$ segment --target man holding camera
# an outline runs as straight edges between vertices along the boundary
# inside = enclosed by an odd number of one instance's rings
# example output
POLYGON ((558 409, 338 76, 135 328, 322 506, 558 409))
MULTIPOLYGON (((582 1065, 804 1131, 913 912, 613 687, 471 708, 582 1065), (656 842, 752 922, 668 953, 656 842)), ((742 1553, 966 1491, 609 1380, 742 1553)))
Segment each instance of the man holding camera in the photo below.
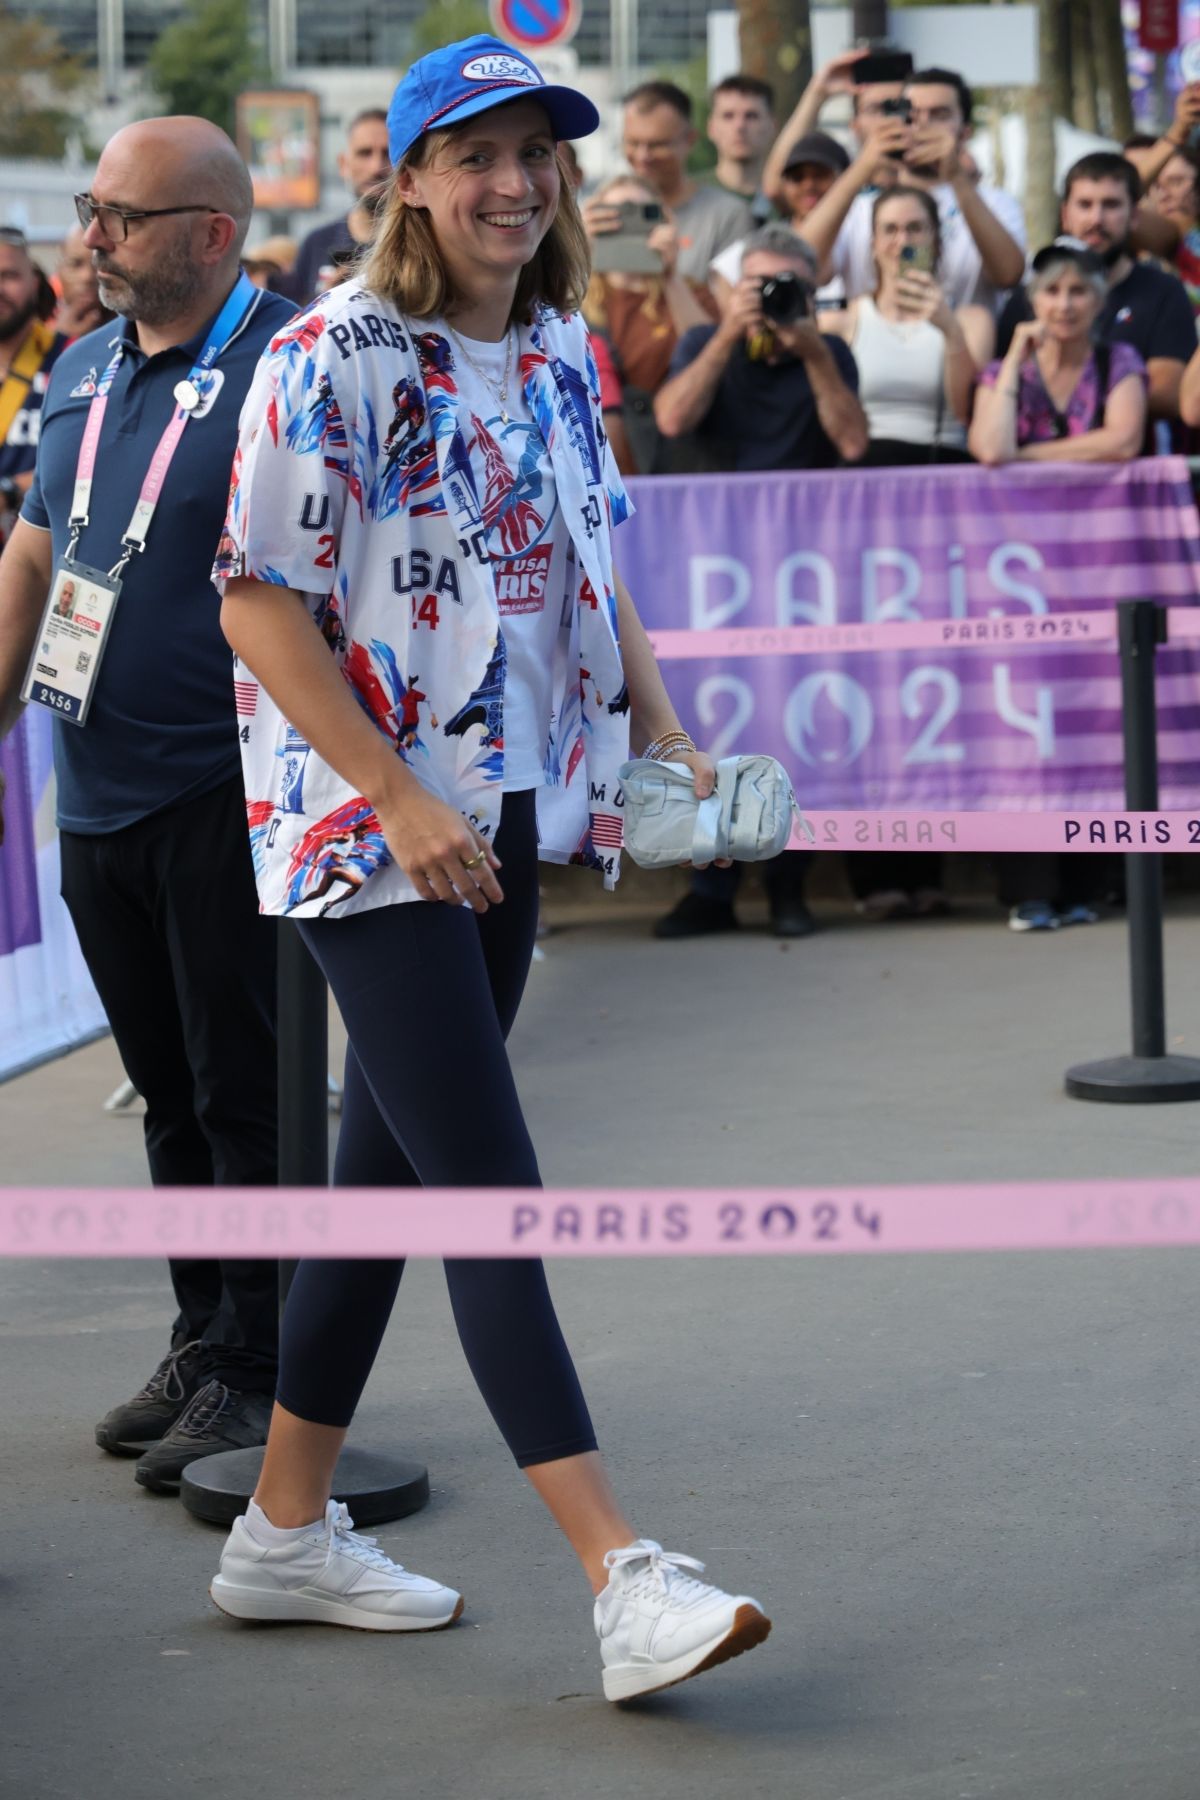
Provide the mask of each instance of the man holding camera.
POLYGON ((822 264, 844 281, 847 299, 870 292, 876 283, 871 248, 873 206, 880 191, 902 184, 926 189, 938 203, 943 251, 937 275, 951 309, 978 303, 996 312, 1001 294, 1024 279, 1025 226, 1018 202, 1002 190, 976 181, 966 156, 973 106, 971 90, 957 73, 933 68, 911 76, 898 95, 879 84, 855 95, 854 129, 861 146, 858 156, 805 220, 805 234, 822 264))
POLYGON ((720 324, 695 327, 684 334, 676 348, 668 378, 655 399, 655 418, 662 433, 673 438, 695 429, 715 457, 710 466, 736 470, 828 468, 860 457, 867 447, 867 421, 857 398, 857 373, 852 354, 841 341, 821 334, 812 314, 817 264, 808 244, 783 226, 766 226, 747 239, 742 260, 742 274, 720 324))
MULTIPOLYGON (((749 202, 735 193, 694 181, 688 173, 687 162, 698 135, 692 123, 692 101, 684 91, 668 81, 647 81, 626 95, 623 104, 622 149, 631 170, 669 210, 678 235, 677 273, 686 280, 706 283, 709 263, 716 254, 753 228, 754 218, 749 202)), ((582 205, 582 221, 592 241, 620 228, 620 219, 611 208, 589 199, 582 205)))
MULTIPOLYGON (((807 244, 781 225, 759 229, 746 241, 740 278, 721 323, 688 330, 676 348, 669 379, 659 391, 654 411, 661 431, 673 437, 695 429, 707 452, 706 466, 736 471, 828 468, 861 457, 869 442, 866 418, 857 398, 857 370, 847 345, 820 333, 812 312, 817 265, 807 244)), ((658 938, 679 938, 736 929, 734 902, 741 871, 737 865, 695 871, 687 894, 654 928, 658 938)), ((786 851, 762 866, 774 935, 788 938, 808 936, 816 926, 803 898, 803 882, 811 853, 786 851)))

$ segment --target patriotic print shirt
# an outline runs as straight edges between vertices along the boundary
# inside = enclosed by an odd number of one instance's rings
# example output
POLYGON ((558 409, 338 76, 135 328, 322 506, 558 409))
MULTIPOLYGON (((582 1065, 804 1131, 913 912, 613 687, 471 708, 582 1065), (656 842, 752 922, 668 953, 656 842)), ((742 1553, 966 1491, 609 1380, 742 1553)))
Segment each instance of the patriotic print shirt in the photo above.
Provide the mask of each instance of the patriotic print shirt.
MULTIPOLYGON (((485 837, 495 833, 505 781, 504 713, 507 649, 489 543, 514 500, 510 466, 503 482, 459 390, 458 352, 449 333, 427 322, 408 320, 355 281, 333 290, 289 324, 268 346, 243 409, 226 525, 213 580, 242 576, 298 589, 359 703, 423 786, 460 810, 485 837)), ((532 326, 520 326, 517 360, 523 397, 548 454, 556 504, 570 538, 564 627, 556 636, 549 727, 541 754, 538 818, 541 857, 600 869, 609 888, 618 878, 621 826, 618 770, 628 754, 628 701, 619 646, 610 532, 630 511, 604 432, 595 362, 583 320, 543 311, 532 326)), ((262 910, 276 915, 334 916, 420 896, 389 855, 373 808, 308 746, 242 663, 234 677, 251 843, 262 910)))

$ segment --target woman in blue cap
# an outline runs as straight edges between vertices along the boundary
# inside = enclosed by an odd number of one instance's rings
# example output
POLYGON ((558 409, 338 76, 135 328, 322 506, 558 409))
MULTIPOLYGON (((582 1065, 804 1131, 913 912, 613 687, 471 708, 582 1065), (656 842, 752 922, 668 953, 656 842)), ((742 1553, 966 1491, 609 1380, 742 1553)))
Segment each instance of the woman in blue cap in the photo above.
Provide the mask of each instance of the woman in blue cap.
MULTIPOLYGON (((714 769, 681 729, 628 594, 612 569, 611 530, 629 510, 603 431, 595 366, 578 308, 588 277, 587 241, 555 145, 595 130, 599 115, 582 93, 546 84, 533 64, 497 40, 480 36, 421 58, 398 86, 388 117, 394 180, 363 270, 292 323, 268 350, 247 403, 217 577, 224 585, 223 623, 238 660, 238 706, 253 853, 264 911, 291 916, 329 979, 350 1037, 337 1185, 527 1187, 541 1182, 505 1052, 537 929, 537 856, 594 867, 615 883, 621 838, 618 770, 629 749, 688 761, 701 797, 713 791, 714 769)), ((593 1587, 606 1697, 618 1701, 673 1684, 761 1642, 771 1627, 758 1604, 698 1581, 699 1564, 635 1535, 611 1488, 539 1261, 454 1260, 445 1264, 455 1319, 473 1374, 510 1449, 570 1541, 593 1587)), ((460 1616, 460 1595, 392 1564, 329 1497, 333 1466, 388 1320, 402 1263, 302 1262, 286 1306, 278 1396, 260 1486, 225 1546, 211 1594, 238 1618, 310 1620, 382 1630, 437 1629, 460 1616)))

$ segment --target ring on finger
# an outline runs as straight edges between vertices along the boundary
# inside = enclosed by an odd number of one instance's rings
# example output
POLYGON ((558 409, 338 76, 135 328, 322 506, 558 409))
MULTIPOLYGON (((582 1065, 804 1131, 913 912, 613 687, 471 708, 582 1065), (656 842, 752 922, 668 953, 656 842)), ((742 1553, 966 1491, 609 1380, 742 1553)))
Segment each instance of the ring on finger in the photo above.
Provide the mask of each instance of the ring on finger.
POLYGON ((483 864, 486 859, 486 850, 480 850, 476 855, 469 859, 460 859, 464 870, 473 870, 483 864))

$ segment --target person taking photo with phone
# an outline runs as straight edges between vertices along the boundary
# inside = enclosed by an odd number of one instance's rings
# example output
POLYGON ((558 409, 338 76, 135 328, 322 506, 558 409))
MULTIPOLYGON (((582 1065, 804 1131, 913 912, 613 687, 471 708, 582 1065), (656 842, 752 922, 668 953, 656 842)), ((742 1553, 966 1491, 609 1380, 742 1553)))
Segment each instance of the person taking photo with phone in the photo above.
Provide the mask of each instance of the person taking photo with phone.
POLYGON ((805 220, 805 234, 825 271, 842 278, 849 299, 874 289, 873 210, 877 192, 901 184, 923 188, 932 195, 938 209, 942 245, 941 282, 950 307, 979 303, 995 313, 1001 294, 1021 281, 1025 271, 1025 228, 1019 204, 1004 191, 977 180, 967 158, 973 107, 972 91, 956 72, 933 68, 910 76, 898 99, 870 96, 873 112, 856 111, 860 153, 805 220))
POLYGON ((620 230, 593 240, 593 271, 582 309, 594 337, 603 339, 610 349, 622 388, 624 422, 637 474, 671 473, 681 467, 681 454, 656 426, 653 400, 666 378, 676 346, 687 331, 713 323, 719 311, 707 286, 684 279, 677 271, 679 240, 671 215, 647 184, 631 176, 618 176, 600 188, 594 198, 596 218, 612 213, 625 225, 637 225, 637 230, 620 230), (597 269, 597 262, 619 264, 624 260, 642 265, 640 273, 614 266, 597 269), (658 273, 643 272, 647 261, 658 264, 658 273))
MULTIPOLYGON (((688 172, 688 160, 699 136, 692 122, 692 103, 688 94, 671 82, 655 80, 640 84, 623 101, 622 149, 633 175, 647 184, 672 215, 679 242, 677 269, 684 278, 705 283, 709 263, 723 248, 755 228, 751 205, 737 194, 694 180, 688 172)), ((581 208, 585 231, 592 240, 620 226, 611 209, 590 199, 581 208)))
POLYGON ((862 463, 872 467, 967 461, 966 434, 975 379, 991 357, 995 336, 994 320, 986 308, 973 305, 952 309, 939 279, 942 246, 937 205, 927 190, 902 186, 878 195, 873 206, 872 248, 877 277, 873 293, 860 295, 841 311, 821 315, 822 330, 840 338, 853 351, 870 438, 862 463))
MULTIPOLYGON (((988 310, 975 305, 952 310, 938 279, 942 254, 937 204, 926 190, 901 185, 879 195, 874 203, 872 244, 877 276, 874 292, 857 297, 843 311, 822 315, 822 329, 841 338, 851 348, 858 368, 860 400, 866 413, 870 440, 861 464, 878 467, 970 461, 965 442, 974 382, 992 353, 995 325, 988 310)), ((937 852, 863 853, 846 857, 846 872, 862 916, 877 922, 939 915, 950 911, 942 879, 942 857, 937 852)))

